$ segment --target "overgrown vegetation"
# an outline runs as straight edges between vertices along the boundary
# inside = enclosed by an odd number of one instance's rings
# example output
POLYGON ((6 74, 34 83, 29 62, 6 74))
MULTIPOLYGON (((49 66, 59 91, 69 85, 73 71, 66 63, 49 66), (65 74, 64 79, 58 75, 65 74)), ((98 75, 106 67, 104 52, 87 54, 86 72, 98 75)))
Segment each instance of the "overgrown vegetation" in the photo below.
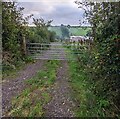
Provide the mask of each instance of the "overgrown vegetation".
POLYGON ((99 110, 97 105, 95 105, 96 102, 95 98, 90 89, 90 85, 88 80, 89 78, 86 72, 86 71, 82 65, 81 67, 81 64, 76 61, 71 61, 70 63, 69 61, 70 73, 71 78, 70 80, 70 84, 73 90, 72 92, 72 96, 75 103, 76 101, 76 108, 74 110, 76 118, 77 117, 95 117, 99 116, 96 114, 98 113, 97 111, 99 110))
POLYGON ((80 77, 75 75, 73 75, 73 86, 75 90, 77 95, 76 96, 78 100, 80 103, 80 109, 77 114, 77 115, 82 116, 92 116, 113 117, 119 117, 120 115, 120 83, 119 79, 120 75, 120 61, 119 63, 120 55, 119 43, 120 39, 120 29, 119 25, 120 17, 118 17, 120 13, 120 2, 108 2, 98 3, 76 2, 77 4, 85 10, 85 16, 92 26, 92 37, 94 38, 93 43, 91 50, 83 51, 82 52, 83 54, 78 55, 79 63, 78 61, 79 66, 76 65, 74 68, 76 70, 73 72, 77 71, 80 75, 80 77), (90 105, 88 105, 91 98, 91 97, 95 98, 95 103, 94 100, 90 101, 90 105), (82 91, 84 92, 81 94, 77 93, 82 91), (82 96, 82 94, 84 98, 78 96, 82 96), (83 109, 83 112, 79 111, 83 109), (82 108, 82 104, 83 102, 83 106, 82 108), (88 94, 88 99, 87 97, 88 94))
POLYGON ((55 40, 55 33, 48 30, 48 28, 50 25, 52 21, 45 22, 42 18, 40 19, 35 19, 33 18, 33 23, 37 26, 33 28, 32 28, 28 26, 29 20, 34 16, 31 14, 30 16, 24 17, 23 12, 24 8, 19 6, 16 2, 2 2, 2 35, 3 61, 2 66, 3 64, 3 74, 4 74, 10 70, 14 70, 23 64, 25 64, 30 58, 27 56, 26 43, 30 42, 49 43, 55 40))
MULTIPOLYGON (((120 58, 120 15, 119 17, 120 11, 120 2, 114 2, 88 3, 85 1, 81 2, 76 2, 79 6, 85 10, 85 16, 90 23, 92 27, 92 32, 87 34, 93 37, 93 41, 91 49, 87 50, 82 47, 76 50, 81 54, 77 54, 78 62, 70 62, 71 84, 74 90, 73 92, 74 96, 79 107, 75 110, 77 116, 100 116, 105 117, 109 116, 118 117, 120 116, 120 64, 119 60, 120 58)), ((20 7, 19 8, 15 2, 2 2, 2 28, 3 28, 2 32, 3 44, 3 71, 14 69, 23 63, 30 61, 32 59, 26 59, 26 53, 24 47, 24 41, 36 42, 45 43, 50 43, 54 38, 54 32, 47 31, 50 25, 51 21, 46 22, 42 19, 34 19, 34 23, 37 27, 31 28, 28 27, 28 21, 33 15, 23 18, 22 11, 24 8, 20 7)), ((42 107, 49 99, 49 94, 46 92, 48 87, 53 84, 55 77, 55 72, 54 68, 58 67, 56 63, 51 62, 46 65, 47 68, 49 68, 39 72, 37 76, 27 81, 27 85, 31 88, 26 89, 20 96, 13 100, 13 108, 8 115, 22 116, 32 116, 43 115, 42 107), (37 89, 40 93, 40 99, 36 102, 33 100, 36 99, 37 89)))
POLYGON ((48 21, 46 21, 43 19, 42 18, 38 19, 33 18, 33 22, 35 26, 36 27, 31 27, 30 30, 30 34, 28 40, 29 38, 30 42, 34 42, 45 43, 49 43, 55 41, 55 32, 51 31, 48 30, 48 29, 51 25, 52 20, 48 21))
POLYGON ((52 61, 47 61, 43 70, 38 71, 37 75, 31 79, 25 80, 25 83, 27 88, 22 91, 19 95, 13 98, 12 103, 12 107, 7 114, 5 114, 6 116, 23 117, 39 117, 44 116, 44 111, 43 106, 49 102, 51 98, 49 91, 50 87, 54 84, 56 77, 57 69, 59 65, 59 61, 55 61, 56 60, 52 61))
MULTIPOLYGON (((10 69, 14 69, 17 64, 21 63, 22 60, 24 60, 25 53, 23 47, 23 40, 26 35, 28 35, 27 26, 27 22, 28 24, 27 18, 25 19, 23 19, 22 14, 23 13, 21 13, 24 8, 21 7, 17 8, 16 3, 12 2, 2 2, 2 38, 3 54, 3 70, 6 69, 6 70, 10 68, 10 69)), ((29 17, 31 17, 30 15, 29 17)))
MULTIPOLYGON (((70 76, 70 84, 73 90, 72 93, 73 100, 76 102, 76 108, 74 110, 76 118, 77 117, 111 117, 118 116, 118 114, 116 114, 112 111, 114 110, 116 110, 114 105, 114 108, 111 103, 110 100, 106 99, 95 94, 93 90, 95 87, 95 83, 94 83, 92 78, 91 78, 94 72, 93 71, 90 67, 93 62, 90 57, 90 52, 84 47, 83 47, 76 56, 78 60, 74 61, 69 61, 69 65, 70 69, 69 68, 70 76), (112 106, 112 110, 109 108, 112 106)), ((75 56, 74 54, 73 58, 75 56)), ((96 90, 97 92, 97 87, 96 90)))

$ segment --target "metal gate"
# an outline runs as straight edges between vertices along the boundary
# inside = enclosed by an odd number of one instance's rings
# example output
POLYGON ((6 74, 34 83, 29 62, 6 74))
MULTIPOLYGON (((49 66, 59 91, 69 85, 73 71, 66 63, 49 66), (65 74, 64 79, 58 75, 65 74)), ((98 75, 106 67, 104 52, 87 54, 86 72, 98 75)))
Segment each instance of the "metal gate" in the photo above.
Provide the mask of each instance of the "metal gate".
POLYGON ((30 56, 34 59, 38 59, 49 60, 75 60, 74 56, 73 58, 70 51, 70 50, 67 49, 66 46, 61 43, 57 42, 55 42, 48 44, 44 43, 40 44, 42 43, 31 43, 27 44, 27 51, 30 56))

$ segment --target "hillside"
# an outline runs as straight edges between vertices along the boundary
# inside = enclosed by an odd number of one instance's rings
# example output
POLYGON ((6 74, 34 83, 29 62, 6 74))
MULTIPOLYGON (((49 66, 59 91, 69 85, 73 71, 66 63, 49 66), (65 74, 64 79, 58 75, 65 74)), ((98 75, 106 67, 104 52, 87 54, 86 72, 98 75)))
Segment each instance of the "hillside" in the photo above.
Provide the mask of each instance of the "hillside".
MULTIPOLYGON (((69 31, 70 35, 81 36, 87 35, 85 34, 92 28, 88 27, 87 28, 83 27, 77 27, 71 26, 69 29, 69 31)), ((49 27, 50 32, 51 31, 54 31, 55 32, 57 36, 61 37, 62 35, 61 29, 60 26, 53 26, 49 27)))

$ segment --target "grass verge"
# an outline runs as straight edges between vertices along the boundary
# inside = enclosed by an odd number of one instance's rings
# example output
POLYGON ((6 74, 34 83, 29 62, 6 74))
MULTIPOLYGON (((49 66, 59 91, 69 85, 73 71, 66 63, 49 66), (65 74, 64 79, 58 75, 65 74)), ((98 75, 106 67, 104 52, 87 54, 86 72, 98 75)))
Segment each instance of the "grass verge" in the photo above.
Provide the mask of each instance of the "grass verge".
POLYGON ((25 81, 27 87, 22 93, 17 96, 13 98, 12 103, 12 108, 6 115, 6 116, 23 117, 40 117, 44 115, 44 111, 43 106, 49 102, 51 98, 51 97, 48 90, 54 84, 56 77, 56 72, 59 65, 59 61, 51 60, 53 61, 47 61, 43 70, 38 71, 37 75, 34 77, 25 81))
MULTIPOLYGON (((72 94, 71 94, 73 99, 76 104, 76 108, 75 106, 74 111, 76 117, 103 117, 105 116, 103 112, 103 107, 102 109, 99 103, 100 99, 97 98, 92 89, 94 85, 93 86, 93 81, 91 81, 91 77, 89 73, 89 63, 91 63, 90 59, 89 58, 89 54, 86 48, 82 48, 81 50, 80 48, 79 54, 75 54, 74 55, 74 50, 70 52, 72 52, 71 54, 71 57, 76 57, 76 59, 79 58, 79 60, 69 61, 69 65, 70 79, 70 86, 71 86, 73 90, 72 89, 72 94)), ((69 50, 68 48, 67 50, 69 50)))
POLYGON ((89 79, 83 67, 78 67, 79 65, 77 61, 70 61, 69 64, 69 68, 70 66, 69 70, 71 79, 70 80, 70 84, 73 90, 72 93, 72 97, 74 101, 75 101, 77 106, 76 107, 74 110, 76 118, 77 117, 96 117, 97 115, 97 110, 95 109, 96 105, 95 107, 96 100, 95 97, 89 88, 90 88, 90 84, 88 83, 88 79, 89 79))
MULTIPOLYGON (((102 97, 100 98, 94 94, 93 87, 94 89, 94 80, 93 82, 92 77, 90 73, 91 72, 93 71, 89 68, 89 63, 90 65, 91 61, 89 57, 89 53, 86 49, 82 49, 82 50, 78 52, 80 52, 80 54, 77 54, 76 57, 78 57, 79 61, 77 60, 73 61, 69 61, 69 66, 70 80, 70 84, 73 90, 72 91, 72 96, 73 100, 76 102, 76 108, 74 110, 75 116, 78 117, 107 117, 113 115, 111 114, 107 114, 105 108, 109 107, 109 103, 108 101, 103 99, 102 97)), ((75 55, 70 56, 73 57, 75 57, 75 55)), ((96 90, 97 92, 97 89, 96 90)))

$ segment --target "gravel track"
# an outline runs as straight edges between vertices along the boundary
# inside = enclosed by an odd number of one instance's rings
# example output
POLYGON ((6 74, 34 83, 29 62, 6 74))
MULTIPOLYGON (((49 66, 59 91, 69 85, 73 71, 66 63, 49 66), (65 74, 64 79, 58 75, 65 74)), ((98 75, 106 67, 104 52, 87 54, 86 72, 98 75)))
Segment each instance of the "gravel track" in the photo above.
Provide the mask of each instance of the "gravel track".
POLYGON ((61 65, 58 70, 57 73, 57 77, 55 85, 51 88, 50 92, 52 97, 52 100, 44 107, 46 111, 46 112, 45 116, 50 117, 74 117, 74 115, 73 111, 72 111, 75 105, 74 104, 70 97, 71 94, 70 91, 71 93, 70 89, 71 90, 68 82, 69 80, 68 70, 68 66, 67 61, 61 61, 61 65))
POLYGON ((25 89, 25 85, 24 80, 31 78, 36 74, 38 70, 42 69, 43 66, 45 61, 41 60, 37 60, 35 63, 27 65, 24 69, 18 72, 18 74, 17 78, 13 79, 9 79, 9 82, 4 82, 2 85, 2 111, 4 115, 4 112, 10 109, 11 105, 11 101, 12 97, 17 96, 21 91, 25 89))
MULTIPOLYGON (((73 109, 75 105, 74 104, 70 97, 71 93, 71 89, 68 82, 69 80, 68 64, 66 58, 65 52, 62 48, 62 50, 55 50, 56 54, 58 54, 58 59, 60 58, 61 60, 61 58, 64 59, 60 61, 60 66, 57 71, 56 81, 54 85, 49 91, 52 97, 52 99, 48 104, 44 106, 45 112, 45 117, 74 117, 73 109), (60 57, 59 56, 60 54, 60 57)), ((18 74, 17 78, 13 79, 10 79, 9 82, 4 82, 2 85, 2 104, 3 114, 11 108, 11 102, 12 98, 16 96, 22 91, 26 88, 26 86, 24 82, 24 80, 32 78, 37 72, 38 70, 42 69, 45 63, 45 60, 38 60, 37 59, 36 63, 28 65, 21 71, 18 72, 18 74)), ((51 55, 48 55, 46 54, 42 56, 44 58, 42 59, 46 58, 49 59, 54 59, 52 55, 52 58, 50 57, 51 55)), ((49 52, 53 51, 49 49, 48 54, 50 54, 49 52)))

